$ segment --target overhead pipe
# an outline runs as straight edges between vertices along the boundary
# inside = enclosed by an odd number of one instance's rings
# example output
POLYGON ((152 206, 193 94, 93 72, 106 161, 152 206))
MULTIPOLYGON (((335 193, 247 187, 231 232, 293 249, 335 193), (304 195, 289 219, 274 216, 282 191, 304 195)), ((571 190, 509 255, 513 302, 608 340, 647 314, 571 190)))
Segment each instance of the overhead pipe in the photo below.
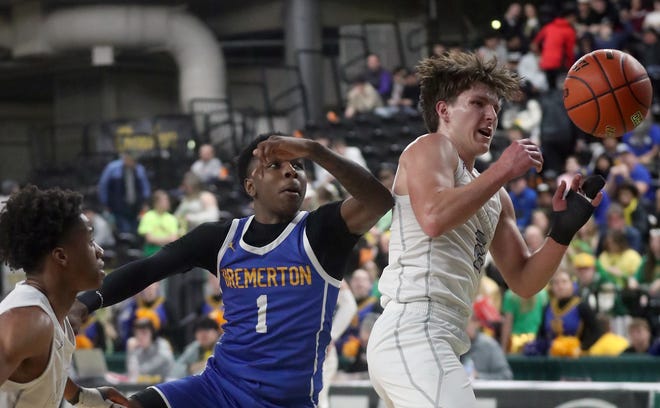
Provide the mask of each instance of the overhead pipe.
POLYGON ((198 99, 213 100, 226 98, 226 71, 224 57, 220 46, 211 30, 197 18, 183 11, 167 7, 149 6, 112 6, 98 5, 56 10, 45 17, 44 43, 53 52, 92 47, 102 45, 120 48, 163 48, 172 55, 179 69, 180 104, 184 112, 190 109, 191 101, 198 99))

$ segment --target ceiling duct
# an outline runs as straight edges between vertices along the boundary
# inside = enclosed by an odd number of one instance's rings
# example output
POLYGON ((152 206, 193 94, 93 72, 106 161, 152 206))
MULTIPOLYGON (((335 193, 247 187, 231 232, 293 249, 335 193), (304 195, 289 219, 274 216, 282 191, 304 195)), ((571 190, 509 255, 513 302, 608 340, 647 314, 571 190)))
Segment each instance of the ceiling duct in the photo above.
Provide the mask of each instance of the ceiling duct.
POLYGON ((179 68, 180 101, 183 111, 190 111, 191 101, 198 99, 224 99, 226 95, 226 70, 222 51, 211 30, 197 18, 183 11, 167 7, 135 6, 108 6, 100 5, 57 10, 45 16, 42 43, 48 51, 55 52, 99 46, 111 46, 119 48, 161 48, 167 50, 173 57, 179 68))

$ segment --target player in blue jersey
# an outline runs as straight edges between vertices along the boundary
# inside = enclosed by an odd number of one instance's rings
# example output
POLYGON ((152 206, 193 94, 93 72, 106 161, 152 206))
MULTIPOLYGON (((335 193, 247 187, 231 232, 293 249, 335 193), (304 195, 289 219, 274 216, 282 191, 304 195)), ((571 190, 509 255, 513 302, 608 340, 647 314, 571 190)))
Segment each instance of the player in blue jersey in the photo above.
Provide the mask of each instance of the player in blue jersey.
POLYGON ((185 272, 194 267, 201 267, 219 275, 225 308, 224 332, 202 374, 151 387, 132 396, 130 408, 253 407, 314 407, 322 384, 322 367, 330 337, 332 316, 347 257, 361 234, 369 230, 393 205, 392 194, 365 169, 311 140, 277 136, 257 138, 240 154, 237 174, 254 203, 254 216, 222 223, 207 223, 197 228, 151 257, 125 265, 107 277, 99 291, 81 294, 77 313, 88 312, 116 303, 137 293, 149 284, 172 274, 185 272), (313 160, 331 173, 352 196, 342 202, 331 203, 309 213, 300 210, 307 184, 302 159, 313 160))

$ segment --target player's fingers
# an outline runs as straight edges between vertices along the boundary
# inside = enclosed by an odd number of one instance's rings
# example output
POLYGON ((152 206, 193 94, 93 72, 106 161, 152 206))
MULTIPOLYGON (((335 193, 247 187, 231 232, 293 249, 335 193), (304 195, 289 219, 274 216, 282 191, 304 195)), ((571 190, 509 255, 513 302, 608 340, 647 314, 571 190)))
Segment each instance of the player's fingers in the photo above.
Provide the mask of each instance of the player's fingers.
POLYGON ((520 144, 528 146, 537 146, 528 138, 523 138, 525 139, 520 139, 519 142, 520 144))
POLYGON ((540 165, 536 168, 537 172, 541 172, 543 168, 544 160, 544 158, 542 152, 539 151, 539 159, 540 165))
POLYGON ((536 171, 539 172, 542 170, 542 161, 537 160, 533 160, 533 166, 536 171))
POLYGON ((580 187, 582 179, 582 175, 580 174, 576 174, 573 178, 571 182, 571 186, 570 188, 575 191, 578 191, 580 187))
POLYGON ((565 193, 566 189, 566 183, 565 181, 561 181, 561 182, 557 189, 553 198, 553 202, 555 199, 559 199, 563 200, 564 198, 565 193))
POLYGON ((603 197, 603 193, 602 192, 598 192, 598 193, 591 203, 593 207, 598 207, 602 201, 603 197))

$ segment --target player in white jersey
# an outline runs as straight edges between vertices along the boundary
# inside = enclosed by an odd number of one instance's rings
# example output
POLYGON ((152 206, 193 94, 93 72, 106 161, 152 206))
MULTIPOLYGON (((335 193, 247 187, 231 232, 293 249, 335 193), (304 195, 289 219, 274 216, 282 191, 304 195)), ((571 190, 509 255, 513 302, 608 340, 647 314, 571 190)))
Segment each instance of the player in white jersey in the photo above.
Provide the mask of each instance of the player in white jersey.
POLYGON ((94 242, 89 221, 81 212, 82 195, 73 192, 56 189, 41 191, 32 185, 12 195, 0 213, 0 260, 15 268, 24 268, 27 279, 19 283, 0 304, 0 408, 58 408, 64 398, 74 406, 87 408, 120 407, 129 401, 113 388, 82 388, 69 379, 67 374, 75 346, 74 333, 66 316, 79 291, 98 288, 103 277, 102 249, 94 242))
POLYGON ((601 192, 591 202, 578 193, 581 181, 577 176, 564 199, 564 193, 570 188, 563 183, 553 198, 554 222, 552 231, 542 247, 531 255, 517 227, 512 203, 503 186, 510 180, 525 174, 531 167, 541 171, 543 160, 539 147, 526 139, 512 143, 495 163, 481 174, 474 169, 475 159, 488 151, 496 128, 501 99, 513 96, 519 89, 518 77, 493 61, 487 62, 472 53, 453 52, 421 61, 417 69, 421 87, 421 107, 429 133, 412 142, 401 155, 393 189, 396 201, 391 231, 389 262, 382 275, 379 286, 384 312, 373 328, 367 350, 369 372, 374 387, 388 407, 474 407, 476 402, 469 380, 458 358, 468 350, 470 343, 465 331, 481 276, 486 253, 490 250, 495 262, 510 288, 522 296, 531 296, 545 286, 559 264, 572 236, 589 217, 602 198, 601 192))

